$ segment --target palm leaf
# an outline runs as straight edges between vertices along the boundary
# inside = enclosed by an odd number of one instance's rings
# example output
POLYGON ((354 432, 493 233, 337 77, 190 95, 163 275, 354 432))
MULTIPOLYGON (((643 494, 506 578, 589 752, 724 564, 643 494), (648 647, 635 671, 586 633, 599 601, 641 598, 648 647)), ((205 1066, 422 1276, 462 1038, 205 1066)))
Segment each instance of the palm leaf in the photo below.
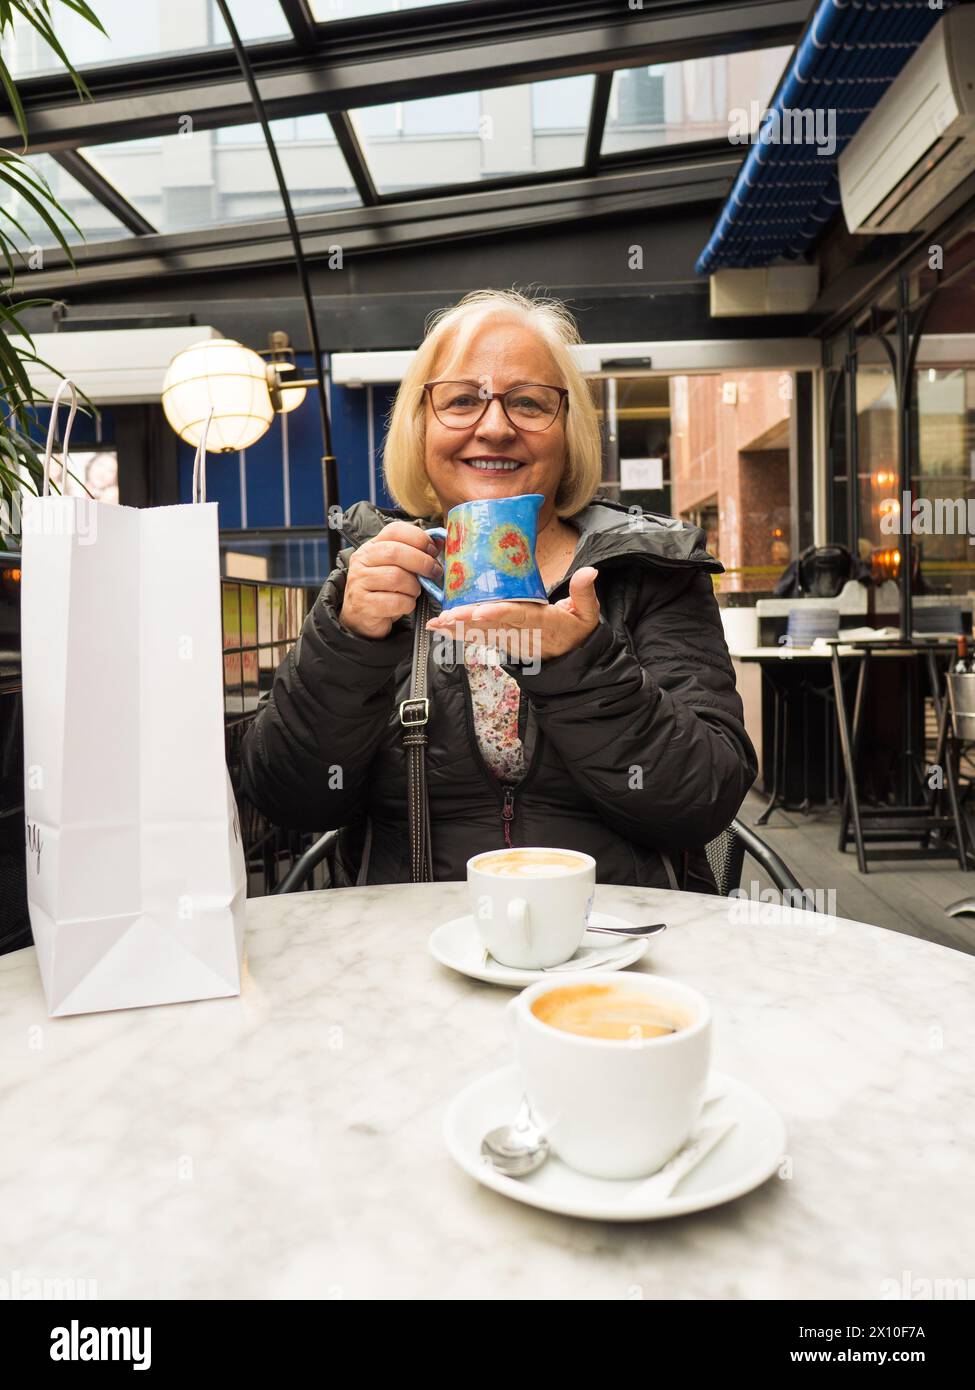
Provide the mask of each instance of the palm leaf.
POLYGON ((54 217, 44 204, 44 198, 50 203, 60 216, 69 222, 84 241, 84 234, 69 213, 58 204, 52 189, 41 173, 30 166, 19 162, 14 169, 3 167, 4 161, 0 159, 0 182, 5 182, 35 210, 55 236, 73 264, 72 253, 54 217))
MULTIPOLYGON (((44 40, 64 66, 80 98, 90 98, 91 94, 81 75, 75 70, 56 35, 50 19, 50 8, 45 0, 9 0, 10 5, 44 40)), ((107 36, 107 32, 90 7, 81 0, 59 0, 64 7, 78 14, 107 36)))
MULTIPOLYGON (((0 288, 0 508, 24 491, 39 493, 43 479, 43 452, 31 432, 41 432, 40 407, 49 403, 30 378, 31 367, 60 374, 34 351, 34 339, 19 317, 28 311, 49 305, 52 301, 32 298, 10 302, 15 282, 16 258, 24 263, 33 238, 15 212, 0 206, 0 253, 9 283, 0 288)), ((0 149, 0 188, 6 186, 46 227, 73 265, 74 259, 63 228, 71 228, 82 241, 85 235, 72 216, 60 204, 44 174, 16 151, 0 149)), ((9 0, 0 0, 0 37, 17 22, 29 25, 50 48, 67 72, 80 99, 90 98, 89 88, 74 68, 57 35, 55 16, 58 4, 85 20, 102 33, 107 32, 85 0, 9 0)), ((11 72, 0 57, 0 99, 5 98, 27 151, 29 144, 28 117, 11 72)), ((18 539, 0 529, 0 549, 19 549, 18 539)), ((95 408, 85 393, 79 392, 85 413, 95 408)), ((85 484, 69 471, 86 493, 85 484)))

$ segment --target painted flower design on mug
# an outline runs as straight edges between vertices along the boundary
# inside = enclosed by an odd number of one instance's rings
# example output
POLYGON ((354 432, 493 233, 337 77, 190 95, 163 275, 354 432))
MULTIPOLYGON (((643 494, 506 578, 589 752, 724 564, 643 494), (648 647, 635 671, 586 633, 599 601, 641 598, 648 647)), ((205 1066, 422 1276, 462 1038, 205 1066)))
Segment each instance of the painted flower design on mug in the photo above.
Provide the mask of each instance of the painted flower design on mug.
POLYGON ((463 552, 467 544, 469 528, 465 522, 460 519, 453 519, 449 522, 445 547, 445 555, 450 556, 456 556, 463 552))
POLYGON ((445 577, 445 592, 448 597, 456 597, 465 587, 469 581, 467 570, 461 561, 455 559, 448 564, 445 577))
POLYGON ((532 554, 527 535, 522 528, 512 523, 506 523, 496 527, 490 534, 488 541, 488 549, 493 565, 503 573, 514 576, 522 576, 530 571, 533 561, 532 554))

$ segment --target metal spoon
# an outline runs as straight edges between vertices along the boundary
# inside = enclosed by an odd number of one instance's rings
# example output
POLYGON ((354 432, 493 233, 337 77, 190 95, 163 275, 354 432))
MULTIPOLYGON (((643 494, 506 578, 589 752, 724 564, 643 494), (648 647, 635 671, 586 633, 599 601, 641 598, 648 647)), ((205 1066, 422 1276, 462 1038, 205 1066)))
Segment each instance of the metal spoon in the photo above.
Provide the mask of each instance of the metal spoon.
POLYGON ((644 938, 666 931, 667 923, 658 923, 641 926, 634 926, 625 928, 593 926, 587 927, 587 932, 592 932, 627 937, 644 938))
MULTIPOLYGON (((564 963, 545 968, 545 973, 581 971, 611 964, 626 954, 627 948, 622 946, 603 950, 590 950, 582 956, 576 955, 564 963)), ((604 928, 589 928, 589 930, 609 934, 622 939, 634 938, 642 941, 665 930, 667 924, 654 924, 647 926, 628 929, 604 928)))
POLYGON ((510 1177, 524 1177, 537 1169, 548 1159, 550 1152, 549 1143, 533 1118, 527 1096, 523 1095, 520 1107, 514 1123, 493 1129, 482 1139, 481 1150, 482 1158, 503 1174, 510 1177))
MULTIPOLYGON (((659 923, 649 925, 620 928, 589 926, 586 931, 626 938, 646 939, 651 936, 661 933, 667 929, 665 923, 659 923)), ((484 946, 480 963, 482 967, 487 966, 491 959, 488 949, 484 946)), ((587 962, 591 964, 599 964, 611 958, 607 955, 599 957, 598 961, 587 962)), ((549 969, 558 969, 562 967, 549 967, 549 969)))

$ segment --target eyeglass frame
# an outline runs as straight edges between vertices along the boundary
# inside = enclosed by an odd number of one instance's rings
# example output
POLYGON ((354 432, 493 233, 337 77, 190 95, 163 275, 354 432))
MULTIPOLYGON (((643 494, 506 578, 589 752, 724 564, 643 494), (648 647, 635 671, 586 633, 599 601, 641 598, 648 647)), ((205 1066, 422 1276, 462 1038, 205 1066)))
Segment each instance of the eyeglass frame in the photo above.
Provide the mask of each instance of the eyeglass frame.
MULTIPOLYGON (((437 412, 432 400, 432 391, 435 386, 451 384, 474 386, 473 382, 461 380, 448 379, 423 384, 423 391, 428 394, 433 412, 439 423, 445 428, 457 431, 468 430, 479 424, 487 412, 489 405, 495 400, 499 400, 505 417, 514 429, 529 433, 544 433, 555 423, 561 413, 563 404, 568 412, 569 392, 567 388, 544 383, 530 382, 520 383, 501 393, 489 393, 482 396, 484 407, 476 419, 465 425, 450 425, 443 421, 437 412), (526 430, 512 419, 507 410, 504 397, 512 392, 532 386, 537 386, 558 392, 560 399, 559 404, 548 423, 539 430, 526 430)), ((477 387, 480 395, 481 388, 477 387)))

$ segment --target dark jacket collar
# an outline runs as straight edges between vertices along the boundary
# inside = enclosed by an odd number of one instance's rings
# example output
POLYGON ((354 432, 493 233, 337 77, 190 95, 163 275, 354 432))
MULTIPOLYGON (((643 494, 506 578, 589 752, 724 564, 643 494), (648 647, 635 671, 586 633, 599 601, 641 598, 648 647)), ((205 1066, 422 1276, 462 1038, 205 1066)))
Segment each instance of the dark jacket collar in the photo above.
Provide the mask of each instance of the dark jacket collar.
MULTIPOLYGON (((704 533, 700 528, 674 518, 647 512, 639 513, 622 504, 597 495, 589 505, 568 520, 581 531, 581 540, 573 558, 571 570, 612 561, 632 559, 664 568, 689 565, 713 573, 723 573, 723 566, 707 552, 704 533)), ((427 530, 436 523, 429 518, 414 518, 399 509, 381 509, 370 502, 362 501, 353 504, 345 510, 340 533, 354 549, 375 536, 393 520, 408 520, 427 530)))

